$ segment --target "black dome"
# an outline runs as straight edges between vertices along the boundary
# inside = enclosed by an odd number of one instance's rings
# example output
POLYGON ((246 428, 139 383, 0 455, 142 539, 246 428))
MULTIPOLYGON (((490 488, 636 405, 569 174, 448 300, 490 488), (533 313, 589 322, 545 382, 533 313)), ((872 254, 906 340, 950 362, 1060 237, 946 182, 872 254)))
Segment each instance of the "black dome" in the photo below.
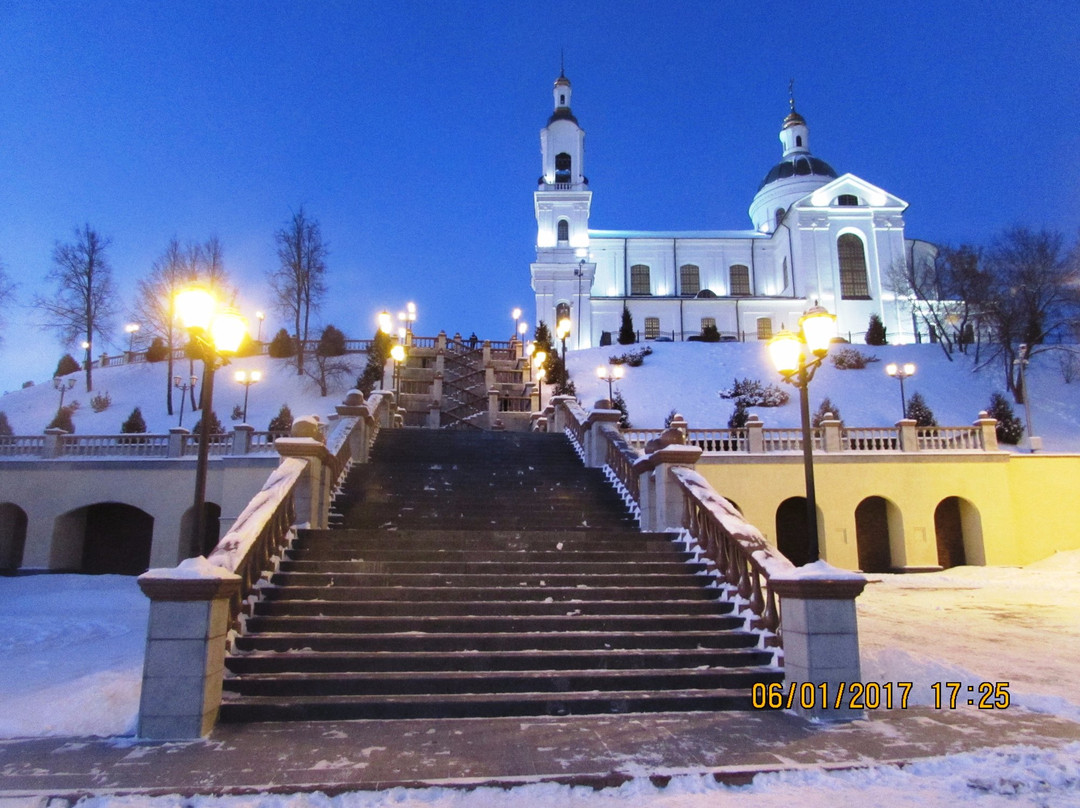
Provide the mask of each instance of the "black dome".
POLYGON ((558 107, 548 119, 548 125, 549 125, 558 120, 568 120, 577 125, 578 123, 577 119, 571 112, 570 107, 558 107))
POLYGON ((830 165, 821 159, 808 155, 798 155, 779 163, 770 170, 759 186, 758 191, 773 182, 795 176, 821 176, 835 179, 838 175, 830 165))

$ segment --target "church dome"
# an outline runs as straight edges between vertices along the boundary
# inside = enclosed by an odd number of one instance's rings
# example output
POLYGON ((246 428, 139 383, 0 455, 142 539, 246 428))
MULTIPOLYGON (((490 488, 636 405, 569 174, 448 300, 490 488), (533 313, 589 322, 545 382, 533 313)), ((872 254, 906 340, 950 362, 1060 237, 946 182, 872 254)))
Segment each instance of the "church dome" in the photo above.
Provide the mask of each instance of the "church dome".
POLYGON ((834 180, 838 175, 834 169, 825 161, 807 154, 795 154, 774 166, 767 174, 758 187, 759 192, 768 185, 775 182, 793 177, 815 176, 834 180))

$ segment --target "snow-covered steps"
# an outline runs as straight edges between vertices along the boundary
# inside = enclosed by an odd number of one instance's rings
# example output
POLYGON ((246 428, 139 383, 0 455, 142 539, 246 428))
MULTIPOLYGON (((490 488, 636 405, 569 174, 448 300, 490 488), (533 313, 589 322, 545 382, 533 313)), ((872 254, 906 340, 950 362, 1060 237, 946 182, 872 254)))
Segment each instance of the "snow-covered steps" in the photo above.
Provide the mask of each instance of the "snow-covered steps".
POLYGON ((670 710, 747 709, 753 682, 779 680, 781 675, 729 605, 718 602, 704 567, 668 534, 639 533, 620 499, 596 470, 584 469, 562 436, 398 430, 382 432, 370 463, 356 469, 333 505, 348 528, 302 532, 271 574, 229 657, 221 719, 225 721, 405 717, 499 716, 670 710))

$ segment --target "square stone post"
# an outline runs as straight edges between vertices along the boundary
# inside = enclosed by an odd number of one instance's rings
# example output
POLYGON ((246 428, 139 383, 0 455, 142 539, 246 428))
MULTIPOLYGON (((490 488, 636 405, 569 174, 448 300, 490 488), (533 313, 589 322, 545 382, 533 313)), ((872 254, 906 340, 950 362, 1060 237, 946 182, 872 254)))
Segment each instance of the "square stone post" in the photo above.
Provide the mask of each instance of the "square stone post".
POLYGON ((355 418, 347 437, 350 457, 353 462, 364 463, 368 461, 368 444, 372 419, 362 394, 359 390, 353 389, 348 392, 342 404, 335 407, 337 415, 344 418, 355 418))
POLYGON ((836 419, 832 413, 826 413, 820 425, 822 430, 822 451, 829 453, 837 453, 841 451, 842 447, 842 422, 836 419))
POLYGON ((913 419, 902 419, 895 424, 898 430, 901 451, 906 452, 917 452, 919 449, 918 444, 917 421, 913 419))
POLYGON ((997 420, 989 416, 986 411, 980 411, 974 425, 979 427, 982 448, 986 451, 997 451, 999 447, 996 432, 997 420))
MULTIPOLYGON (((566 404, 577 400, 572 396, 563 395, 559 396, 553 396, 549 401, 547 410, 551 410, 553 417, 549 418, 549 424, 554 424, 554 431, 560 434, 564 432, 569 423, 568 416, 566 409, 566 404)), ((539 402, 536 408, 539 409, 539 402)))
POLYGON ((607 443, 601 430, 602 424, 610 424, 617 425, 622 416, 620 410, 613 410, 595 409, 590 412, 585 422, 586 430, 586 446, 584 447, 586 467, 601 468, 607 463, 607 443))
POLYGON ((184 447, 186 435, 190 434, 188 429, 181 427, 173 427, 169 429, 168 454, 168 458, 181 458, 184 454, 184 447))
POLYGON ((297 486, 294 496, 294 504, 297 522, 301 524, 308 523, 312 529, 324 529, 328 527, 328 523, 331 489, 334 482, 332 478, 333 458, 323 443, 311 437, 290 437, 276 439, 275 446, 282 458, 297 457, 307 461, 307 468, 303 478, 297 486))
POLYGON ((747 419, 746 425, 747 433, 747 448, 749 453, 758 454, 764 453, 765 449, 763 431, 764 425, 758 415, 754 414, 750 414, 747 419))
POLYGON ((670 444, 636 461, 634 471, 639 474, 640 503, 642 529, 648 531, 663 531, 669 528, 679 528, 683 527, 685 506, 683 492, 671 471, 676 466, 693 468, 701 456, 703 450, 698 446, 678 444, 670 444))
POLYGON ((249 454, 254 431, 254 427, 246 424, 240 424, 234 427, 231 444, 233 455, 244 455, 249 454))
POLYGON ((436 338, 436 347, 439 353, 441 354, 445 353, 447 342, 447 336, 445 331, 441 330, 436 338))
POLYGON ((239 596, 241 578, 200 558, 186 560, 177 569, 154 569, 138 577, 139 587, 151 600, 138 723, 138 735, 143 738, 162 740, 194 739, 207 735, 216 723, 221 700, 226 639, 230 624, 229 600, 239 596))
POLYGON ((498 417, 499 405, 499 390, 491 385, 488 390, 488 421, 489 425, 493 424, 498 417))
POLYGON ((847 687, 861 679, 855 598, 863 591, 867 580, 860 574, 843 572, 820 561, 797 569, 790 577, 771 577, 770 586, 781 602, 781 631, 784 654, 784 674, 788 684, 794 683, 798 686, 793 703, 794 711, 804 717, 831 721, 863 718, 863 710, 851 710, 847 687), (813 707, 804 708, 800 692, 802 683, 807 683, 808 696, 805 701, 813 707), (835 706, 840 687, 844 687, 840 707, 835 706), (823 682, 829 699, 827 705, 821 697, 823 682), (815 692, 809 694, 811 685, 815 692))
POLYGON ((68 434, 67 430, 57 427, 53 427, 45 430, 45 436, 42 456, 45 458, 55 458, 61 456, 63 449, 62 437, 68 434))

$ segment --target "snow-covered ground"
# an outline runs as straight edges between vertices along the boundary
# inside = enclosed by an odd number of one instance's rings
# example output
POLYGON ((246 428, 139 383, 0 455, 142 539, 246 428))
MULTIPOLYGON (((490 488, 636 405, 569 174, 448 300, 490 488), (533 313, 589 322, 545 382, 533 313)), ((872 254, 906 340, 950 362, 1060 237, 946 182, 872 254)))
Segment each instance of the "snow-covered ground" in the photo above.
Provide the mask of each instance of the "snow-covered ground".
MULTIPOLYGON (((902 768, 888 766, 845 772, 803 769, 782 774, 760 775, 750 787, 719 786, 709 778, 681 776, 662 789, 641 778, 620 788, 601 791, 548 784, 464 792, 436 788, 350 794, 332 798, 319 795, 197 799, 104 798, 88 800, 85 805, 219 806, 290 806, 427 806, 433 808, 575 805, 691 808, 736 805, 805 805, 951 806, 960 803, 990 806, 1080 806, 1080 703, 1075 666, 1080 654, 1080 552, 1070 552, 1022 569, 962 567, 935 574, 875 576, 858 602, 865 681, 913 681, 910 704, 931 704, 931 682, 1010 682, 1011 709, 1045 712, 1077 722, 1077 742, 1055 750, 1013 746, 916 762, 902 768)), ((0 736, 85 735, 116 736, 134 732, 148 604, 131 577, 58 575, 0 579, 0 653, 0 736)))

